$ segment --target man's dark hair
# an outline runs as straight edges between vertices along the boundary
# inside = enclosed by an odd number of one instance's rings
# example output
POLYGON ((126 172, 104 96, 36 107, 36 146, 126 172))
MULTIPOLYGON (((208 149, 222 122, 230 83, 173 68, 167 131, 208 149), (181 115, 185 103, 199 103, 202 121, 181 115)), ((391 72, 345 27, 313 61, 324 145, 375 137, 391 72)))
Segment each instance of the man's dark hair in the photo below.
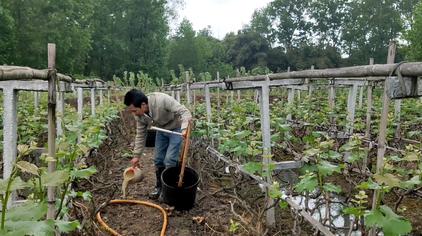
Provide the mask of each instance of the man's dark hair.
POLYGON ((124 103, 127 106, 129 106, 133 104, 133 106, 138 107, 140 108, 142 103, 148 104, 148 99, 146 95, 141 91, 136 89, 132 89, 125 94, 124 103))

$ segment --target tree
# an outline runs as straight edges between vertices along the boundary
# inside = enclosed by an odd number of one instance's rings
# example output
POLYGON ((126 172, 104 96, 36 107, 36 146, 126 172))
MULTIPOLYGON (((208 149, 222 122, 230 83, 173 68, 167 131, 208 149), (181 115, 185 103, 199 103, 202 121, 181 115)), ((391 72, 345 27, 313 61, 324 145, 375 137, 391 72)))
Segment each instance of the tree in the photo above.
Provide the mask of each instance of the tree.
POLYGON ((312 1, 310 4, 310 18, 313 19, 312 28, 312 34, 316 36, 315 44, 319 45, 328 45, 334 47, 340 47, 341 39, 341 34, 346 15, 346 6, 347 0, 320 0, 318 1, 312 1))
POLYGON ((11 20, 8 21, 13 23, 10 34, 14 36, 13 47, 9 47, 9 56, 8 61, 17 65, 28 66, 38 68, 45 68, 47 64, 46 56, 48 43, 56 43, 57 47, 57 67, 61 72, 70 73, 81 73, 84 68, 90 46, 91 35, 89 24, 90 17, 93 10, 92 3, 93 0, 81 1, 70 0, 56 1, 41 0, 35 1, 13 0, 3 0, 3 6, 10 14, 11 20))
POLYGON ((167 20, 169 8, 166 7, 166 1, 162 0, 131 0, 123 1, 99 0, 96 9, 93 19, 93 40, 89 63, 85 73, 88 74, 95 74, 105 78, 110 78, 115 74, 121 74, 125 71, 143 71, 153 77, 163 77, 167 72, 165 65, 165 60, 167 44, 167 37, 169 29, 167 20))
POLYGON ((239 33, 236 35, 232 33, 225 36, 224 43, 227 49, 228 62, 238 68, 243 66, 248 70, 258 66, 266 66, 268 53, 270 46, 267 40, 262 36, 256 32, 249 29, 245 29, 238 32, 239 33))
POLYGON ((411 25, 411 29, 406 33, 405 37, 406 39, 409 43, 408 49, 406 51, 406 56, 409 60, 413 60, 420 61, 422 60, 422 10, 422 2, 420 2, 415 9, 414 15, 413 17, 413 21, 411 25))
POLYGON ((375 58, 375 61, 381 63, 385 63, 389 41, 398 37, 400 32, 403 28, 400 17, 400 12, 398 8, 397 0, 360 0, 349 2, 346 9, 347 14, 344 23, 344 27, 342 31, 343 48, 343 52, 349 54, 349 64, 354 65, 363 64, 367 64, 370 57, 375 58))
POLYGON ((294 46, 307 41, 309 37, 311 24, 306 19, 309 14, 309 4, 310 0, 275 0, 266 7, 254 13, 251 23, 251 28, 258 33, 265 36, 268 41, 272 44, 277 44, 287 49, 294 46))
MULTIPOLYGON (((199 49, 195 39, 196 33, 193 29, 191 22, 184 18, 179 27, 175 36, 171 41, 169 51, 169 56, 168 65, 170 69, 177 70, 179 67, 179 65, 183 65, 187 69, 191 68, 194 71, 198 71, 199 73, 200 61, 199 63, 200 58, 199 49)), ((183 70, 178 72, 183 73, 183 70)))
POLYGON ((13 63, 12 59, 11 61, 14 44, 14 42, 13 19, 7 9, 5 9, 2 5, 2 3, 0 3, 0 22, 2 22, 0 25, 0 33, 1 31, 0 38, 0 65, 5 64, 13 64, 13 63))

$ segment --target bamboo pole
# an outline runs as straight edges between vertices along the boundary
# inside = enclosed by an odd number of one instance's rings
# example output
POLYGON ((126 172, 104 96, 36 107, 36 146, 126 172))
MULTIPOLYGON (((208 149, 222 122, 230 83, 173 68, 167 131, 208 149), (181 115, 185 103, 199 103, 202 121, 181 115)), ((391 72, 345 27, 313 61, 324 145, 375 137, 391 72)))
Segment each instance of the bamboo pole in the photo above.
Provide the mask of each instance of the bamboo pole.
MULTIPOLYGON (((50 159, 48 162, 48 173, 53 173, 56 169, 56 159, 55 161, 56 153, 56 149, 55 145, 56 137, 56 79, 56 67, 55 63, 56 59, 56 45, 49 43, 48 46, 48 68, 49 72, 48 85, 48 154, 50 159)), ((47 219, 54 219, 55 215, 55 187, 49 185, 48 190, 48 206, 47 219)))

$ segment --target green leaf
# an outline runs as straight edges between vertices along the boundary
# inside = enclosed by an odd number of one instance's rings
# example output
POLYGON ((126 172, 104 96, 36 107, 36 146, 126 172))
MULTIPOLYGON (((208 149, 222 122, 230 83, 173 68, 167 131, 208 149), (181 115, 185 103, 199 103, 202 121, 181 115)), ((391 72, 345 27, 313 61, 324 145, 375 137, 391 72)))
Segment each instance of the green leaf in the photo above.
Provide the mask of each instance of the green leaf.
POLYGON ((315 190, 318 185, 318 182, 315 175, 311 173, 312 174, 306 174, 301 180, 297 185, 296 183, 295 189, 299 192, 304 192, 306 191, 311 192, 315 190))
POLYGON ((286 202, 288 201, 282 200, 280 200, 279 203, 279 207, 282 209, 284 209, 288 207, 290 205, 286 202))
POLYGON ((44 221, 6 221, 5 226, 6 231, 12 231, 7 234, 8 235, 23 235, 44 236, 51 236, 55 234, 54 221, 52 220, 46 220, 44 221))
POLYGON ((81 196, 82 196, 82 198, 86 201, 90 201, 92 199, 92 195, 91 192, 87 191, 86 191, 84 192, 83 192, 81 196))
POLYGON ((20 161, 16 163, 16 167, 17 167, 23 172, 30 173, 37 176, 39 175, 38 172, 38 167, 35 165, 26 161, 20 161))
POLYGON ((327 176, 331 175, 335 172, 340 173, 341 168, 338 166, 332 164, 327 161, 321 161, 321 163, 317 165, 318 171, 322 176, 327 176))
POLYGON ((383 175, 377 174, 375 174, 374 177, 378 184, 383 184, 390 187, 398 187, 400 184, 400 179, 394 175, 389 173, 383 175))
POLYGON ((304 151, 305 156, 314 156, 320 153, 321 151, 320 149, 314 148, 310 148, 312 149, 308 149, 304 151))
POLYGON ((411 162, 414 161, 419 161, 420 159, 419 155, 415 152, 409 152, 409 154, 408 152, 404 158, 404 160, 411 162))
POLYGON ((96 168, 93 166, 90 167, 85 169, 75 170, 71 171, 71 175, 73 179, 87 179, 91 176, 97 172, 96 168))
POLYGON ((374 190, 378 190, 382 188, 381 187, 378 183, 372 181, 372 179, 367 180, 369 181, 363 182, 361 184, 357 185, 357 188, 364 190, 370 189, 374 190))
POLYGON ((52 173, 44 173, 42 176, 42 180, 43 186, 58 186, 62 184, 68 180, 69 178, 69 171, 65 170, 59 170, 52 173))
MULTIPOLYGON (((17 190, 24 189, 30 187, 31 185, 26 182, 22 181, 20 177, 15 177, 12 181, 12 182, 9 189, 10 192, 17 190)), ((9 179, 0 179, 0 192, 5 192, 7 188, 7 186, 9 179)))
POLYGON ((262 163, 258 162, 249 162, 247 163, 243 166, 243 168, 244 170, 251 174, 260 173, 262 172, 262 163))
POLYGON ((341 154, 337 152, 330 150, 328 153, 328 157, 331 159, 335 160, 339 160, 341 158, 341 154))
POLYGON ((20 205, 9 209, 6 215, 7 216, 7 220, 12 221, 20 221, 25 220, 23 221, 39 220, 45 216, 47 212, 47 204, 43 202, 39 203, 31 202, 33 201, 29 201, 20 205))
POLYGON ((365 217, 365 221, 367 226, 371 227, 375 226, 381 228, 385 235, 404 235, 410 233, 412 229, 412 227, 409 221, 396 214, 386 205, 382 205, 377 209, 369 212, 365 217))
POLYGON ((330 140, 322 142, 319 144, 319 147, 325 149, 325 150, 328 149, 332 148, 334 144, 334 140, 330 140))
POLYGON ((335 185, 331 183, 326 183, 323 185, 323 189, 328 192, 340 193, 341 192, 341 188, 340 187, 335 185))
POLYGON ((347 207, 342 210, 344 214, 349 215, 358 216, 358 217, 362 216, 362 214, 363 210, 361 208, 357 207, 347 207))
POLYGON ((365 225, 371 227, 377 226, 381 227, 384 223, 384 217, 380 210, 376 209, 369 212, 365 215, 365 225))
POLYGON ((281 194, 280 187, 278 182, 275 182, 270 186, 269 191, 268 193, 271 198, 276 199, 281 198, 282 195, 281 194))
POLYGON ((409 180, 405 181, 401 183, 401 187, 403 188, 410 189, 414 188, 415 184, 416 186, 421 184, 421 181, 419 176, 414 176, 409 180))
POLYGON ((64 233, 68 233, 73 231, 81 227, 79 221, 75 220, 76 221, 68 221, 56 220, 55 223, 60 232, 64 233))

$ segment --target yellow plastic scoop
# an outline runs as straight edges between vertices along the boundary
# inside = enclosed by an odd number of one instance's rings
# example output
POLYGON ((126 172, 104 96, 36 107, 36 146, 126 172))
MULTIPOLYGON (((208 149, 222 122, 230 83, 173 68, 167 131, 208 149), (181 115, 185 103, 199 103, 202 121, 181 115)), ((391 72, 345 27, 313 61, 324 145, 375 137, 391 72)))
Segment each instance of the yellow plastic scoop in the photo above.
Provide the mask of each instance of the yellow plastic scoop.
POLYGON ((144 177, 142 174, 141 170, 137 167, 135 167, 131 166, 131 167, 126 168, 123 173, 123 179, 122 186, 123 198, 127 197, 126 196, 127 190, 128 185, 131 184, 142 181, 142 180, 144 177))

